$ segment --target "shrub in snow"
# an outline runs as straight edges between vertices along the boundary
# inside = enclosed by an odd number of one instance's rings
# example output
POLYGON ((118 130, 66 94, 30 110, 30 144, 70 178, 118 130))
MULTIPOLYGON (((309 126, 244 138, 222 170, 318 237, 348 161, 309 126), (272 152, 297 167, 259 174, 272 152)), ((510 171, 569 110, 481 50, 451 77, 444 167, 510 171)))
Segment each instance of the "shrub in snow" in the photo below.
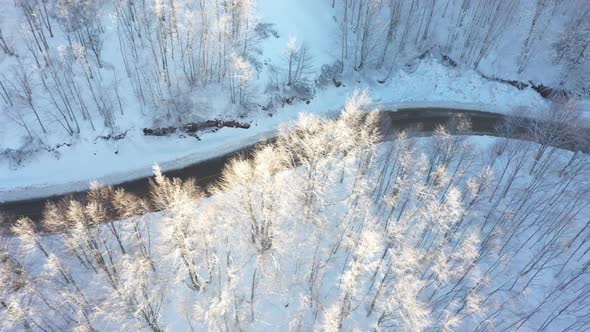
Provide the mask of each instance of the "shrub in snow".
POLYGON ((315 82, 318 88, 325 89, 331 86, 340 87, 342 84, 342 77, 343 65, 342 61, 338 60, 331 65, 327 64, 322 65, 320 73, 318 77, 315 82))
POLYGON ((275 39, 280 37, 278 33, 274 27, 276 25, 272 23, 259 23, 255 26, 254 30, 257 34, 258 33, 261 38, 268 38, 272 35, 275 39))
POLYGON ((0 151, 0 159, 8 162, 10 169, 14 170, 19 168, 27 164, 39 151, 45 147, 39 138, 29 138, 31 137, 25 139, 25 141, 20 147, 15 149, 9 148, 0 151))

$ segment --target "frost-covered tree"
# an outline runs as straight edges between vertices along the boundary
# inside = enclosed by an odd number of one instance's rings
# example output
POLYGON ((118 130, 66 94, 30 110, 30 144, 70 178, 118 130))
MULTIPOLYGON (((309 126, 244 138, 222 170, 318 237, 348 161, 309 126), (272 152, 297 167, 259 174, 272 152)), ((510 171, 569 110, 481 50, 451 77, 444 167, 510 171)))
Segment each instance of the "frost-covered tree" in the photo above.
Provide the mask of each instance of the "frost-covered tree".
POLYGON ((309 75, 311 58, 307 46, 303 43, 300 45, 295 37, 290 37, 286 49, 286 61, 287 74, 286 85, 289 86, 295 85, 305 79, 304 75, 309 75))
POLYGON ((242 105, 248 107, 253 94, 252 87, 252 82, 254 78, 254 71, 250 63, 243 57, 234 55, 231 61, 231 67, 232 77, 229 84, 230 84, 231 99, 233 103, 242 105))
POLYGON ((210 280, 211 265, 208 267, 207 249, 209 230, 207 224, 195 225, 197 219, 196 202, 203 195, 192 181, 183 182, 178 179, 169 180, 162 175, 157 165, 154 169, 155 179, 152 183, 152 196, 157 208, 166 209, 170 215, 163 219, 162 242, 165 247, 161 249, 162 257, 172 263, 174 270, 178 272, 178 280, 183 280, 188 287, 195 291, 200 291, 210 280))
POLYGON ((571 20, 565 30, 560 36, 559 40, 553 45, 555 52, 555 62, 563 64, 562 79, 562 85, 580 95, 586 95, 590 88, 590 84, 587 79, 590 60, 589 52, 590 39, 588 36, 590 33, 590 23, 587 16, 590 15, 590 5, 586 4, 579 4, 575 14, 575 18, 571 20))

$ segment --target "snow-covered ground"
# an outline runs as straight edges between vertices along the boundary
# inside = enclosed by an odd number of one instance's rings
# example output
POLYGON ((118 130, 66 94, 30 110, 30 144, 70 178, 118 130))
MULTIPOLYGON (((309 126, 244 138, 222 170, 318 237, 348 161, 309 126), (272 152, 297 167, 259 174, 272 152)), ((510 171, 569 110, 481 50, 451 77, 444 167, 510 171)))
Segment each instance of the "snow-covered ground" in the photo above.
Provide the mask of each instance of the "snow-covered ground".
MULTIPOLYGON (((504 112, 510 112, 513 108, 523 107, 538 110, 548 107, 547 102, 531 89, 520 91, 510 85, 486 81, 475 72, 446 67, 431 59, 426 59, 410 74, 402 70, 395 73, 389 83, 379 85, 374 78, 347 79, 344 87, 320 90, 310 104, 301 103, 277 109, 271 118, 265 111, 257 111, 246 119, 252 123, 251 129, 222 129, 214 133, 204 134, 200 141, 192 137, 145 137, 140 129, 147 124, 140 120, 128 119, 125 139, 118 141, 105 141, 92 136, 84 136, 72 146, 59 148, 57 153, 41 152, 16 169, 11 169, 8 162, 0 162, 0 201, 8 201, 45 196, 86 189, 91 180, 97 180, 102 183, 113 184, 149 175, 153 164, 160 164, 164 170, 179 168, 209 158, 227 153, 271 136, 280 124, 295 119, 303 112, 318 113, 337 112, 354 89, 368 89, 374 102, 385 104, 390 111, 393 107, 446 106, 504 112)), ((328 4, 311 0, 297 1, 260 0, 257 11, 260 21, 275 23, 279 38, 270 37, 262 42, 262 58, 269 63, 279 63, 283 61, 286 44, 291 36, 307 44, 313 56, 313 63, 316 70, 323 64, 332 63, 336 57, 334 53, 337 48, 328 42, 338 32, 328 4)), ((0 128, 0 138, 7 142, 15 127, 5 118, 0 128)), ((260 74, 258 90, 263 90, 265 82, 265 72, 260 74)))
MULTIPOLYGON (((561 331, 572 325, 585 326, 585 299, 577 294, 588 292, 587 253, 579 248, 586 248, 587 180, 583 157, 567 164, 573 153, 556 149, 543 155, 534 173, 531 168, 537 144, 489 137, 450 137, 442 134, 433 138, 406 139, 402 144, 388 142, 378 145, 368 174, 358 171, 358 152, 342 155, 336 152, 347 140, 330 145, 318 139, 332 159, 313 151, 309 157, 316 172, 308 172, 305 166, 273 172, 280 162, 261 151, 256 163, 236 164, 223 191, 197 201, 180 188, 169 191, 167 211, 91 228, 79 220, 58 234, 38 236, 26 229, 0 246, 29 273, 6 275, 7 286, 20 281, 33 296, 6 289, 13 310, 24 314, 4 317, 8 328, 30 321, 66 327, 76 324, 61 319, 53 310, 40 310, 56 301, 58 310, 78 313, 77 324, 96 326, 106 330, 146 329, 145 308, 155 307, 154 322, 170 331, 201 330, 287 331, 299 326, 301 330, 329 330, 341 320, 342 330, 394 329, 404 331, 437 330, 442 327, 452 331, 537 330, 545 325, 550 331, 561 331), (97 251, 111 258, 106 268, 94 271, 71 254, 89 251, 86 239, 103 239, 97 251), (251 237, 252 218, 271 222, 272 247, 265 252, 251 237), (446 166, 431 154, 451 146, 455 153, 446 166), (188 280, 189 271, 196 271, 205 286, 195 291, 188 280), (183 265, 181 255, 191 255, 194 266, 183 265), (304 188, 310 186, 314 204, 309 205, 304 188), (119 235, 127 252, 121 253, 114 234, 119 235), (110 270, 117 278, 116 288, 109 284, 110 270), (140 249, 146 238, 149 244, 147 254, 140 249), (50 251, 51 257, 45 257, 40 249, 50 251), (432 174, 428 170, 431 162, 436 166, 432 174), (70 279, 63 284, 62 274, 70 279), (506 149, 501 155, 494 149, 506 149), (244 213, 249 203, 250 214, 244 213)), ((57 210, 56 222, 65 223, 76 214, 57 210)), ((167 184, 162 180, 162 196, 166 197, 167 184)), ((86 211, 90 214, 96 206, 89 203, 86 211)))
MULTIPOLYGON (((223 128, 217 132, 203 134, 200 141, 190 137, 145 137, 141 129, 151 124, 143 119, 131 92, 124 99, 127 114, 118 123, 118 133, 127 132, 126 138, 118 141, 105 141, 96 137, 105 133, 88 131, 74 141, 50 132, 48 140, 50 146, 72 142, 73 146, 63 146, 55 152, 39 152, 15 169, 6 161, 0 160, 0 201, 10 201, 45 196, 86 189, 91 180, 112 184, 149 175, 153 164, 160 164, 164 170, 179 168, 201 160, 228 153, 273 135, 280 124, 296 119, 301 113, 323 113, 338 112, 347 97, 357 89, 367 89, 376 104, 383 104, 389 110, 399 107, 418 107, 439 106, 475 109, 506 113, 517 108, 526 108, 536 111, 546 109, 549 103, 531 89, 521 91, 509 85, 485 80, 474 71, 444 66, 433 59, 424 59, 411 73, 401 70, 396 71, 387 83, 381 85, 369 74, 345 77, 343 87, 318 90, 316 96, 309 104, 298 103, 269 111, 255 110, 244 120, 253 124, 249 130, 223 128)), ((339 28, 329 1, 303 0, 278 1, 274 0, 258 0, 255 14, 260 22, 273 23, 279 38, 272 36, 264 40, 258 46, 261 50, 260 60, 266 64, 258 75, 255 89, 260 95, 268 82, 270 64, 278 66, 284 63, 286 46, 290 38, 306 44, 313 58, 312 70, 317 73, 323 64, 332 64, 338 57, 340 52, 337 43, 339 28)), ((4 115, 0 113, 0 149, 17 147, 21 141, 15 125, 4 115)), ((15 6, 8 6, 0 24, 16 38, 17 32, 6 28, 15 25, 19 15, 15 6)), ((222 97, 205 101, 214 108, 207 116, 213 118, 221 114, 227 106, 222 97)), ((115 47, 116 41, 107 41, 106 51, 114 67, 120 69, 122 64, 116 61, 115 47)), ((107 35, 113 40, 114 27, 112 23, 106 25, 107 35)), ((219 92, 193 97, 204 99, 219 92)))
POLYGON ((290 105, 280 109, 271 117, 262 112, 251 117, 252 128, 246 129, 224 128, 214 133, 204 134, 201 140, 190 137, 145 137, 139 127, 130 127, 124 140, 114 142, 91 139, 82 140, 71 147, 60 148, 59 156, 44 152, 23 166, 13 170, 9 169, 8 163, 1 163, 0 182, 0 202, 45 196, 86 189, 92 179, 107 184, 113 184, 149 175, 153 164, 160 164, 164 170, 180 168, 199 161, 228 153, 272 136, 280 124, 296 119, 300 113, 333 113, 338 111, 354 90, 367 88, 376 104, 384 104, 383 109, 392 110, 396 107, 425 107, 436 106, 484 110, 505 113, 521 106, 534 110, 547 108, 548 104, 532 90, 520 91, 507 85, 480 80, 476 73, 451 70, 435 62, 424 63, 412 76, 400 71, 391 84, 383 85, 376 83, 371 86, 365 82, 346 83, 346 88, 333 88, 319 93, 309 105, 302 104, 290 105))
MULTIPOLYGON (((166 211, 139 216, 148 210, 135 200, 104 189, 109 194, 91 196, 89 204, 69 204, 49 212, 43 222, 57 233, 37 235, 30 220, 10 237, 0 237, 0 325, 12 330, 34 324, 56 330, 70 329, 141 330, 153 323, 170 330, 369 330, 378 327, 406 331, 431 330, 584 330, 588 325, 590 210, 588 156, 522 141, 487 137, 451 136, 441 132, 431 138, 402 139, 374 145, 372 131, 353 116, 349 123, 306 122, 310 134, 299 142, 299 136, 282 139, 276 152, 269 147, 250 160, 231 164, 225 184, 210 197, 197 199, 194 188, 171 184, 161 178, 160 196, 152 196, 152 203, 166 211), (199 288, 189 278, 200 279, 199 288)), ((507 113, 522 107, 537 113, 551 106, 532 89, 519 90, 509 85, 485 80, 476 71, 442 64, 428 57, 408 69, 397 69, 384 85, 377 82, 382 73, 347 73, 342 86, 318 90, 314 99, 268 110, 254 110, 242 120, 251 123, 250 129, 222 129, 195 137, 152 137, 143 135, 142 128, 154 125, 140 109, 131 91, 124 91, 125 115, 118 118, 115 134, 127 132, 121 141, 96 138, 109 132, 87 130, 74 139, 52 131, 45 137, 47 144, 73 143, 54 152, 39 152, 14 170, 7 161, 0 161, 0 201, 11 201, 86 189, 92 180, 112 184, 152 174, 153 163, 167 171, 220 155, 276 135, 278 127, 292 123, 304 113, 335 116, 356 90, 367 90, 374 104, 387 111, 416 107, 443 107, 507 113)), ((256 12, 258 21, 274 24, 278 38, 271 36, 259 43, 261 68, 254 83, 262 105, 272 66, 284 66, 286 45, 293 38, 309 47, 314 72, 339 58, 338 25, 330 0, 258 0, 256 12)), ((233 110, 223 92, 212 87, 190 97, 208 110, 198 116, 213 119, 233 110)), ((0 112, 0 149, 18 147, 21 141, 18 127, 0 112)), ((106 42, 106 77, 122 69, 115 39, 106 42)), ((6 29, 22 19, 11 3, 0 16, 2 31, 14 40, 18 32, 6 29)), ((483 70, 508 74, 513 63, 503 63, 501 56, 482 62, 483 70)), ((544 76, 539 64, 529 67, 541 81, 556 79, 558 72, 544 76)), ((5 74, 12 58, 0 58, 0 74, 5 74)), ((523 39, 527 26, 516 21, 517 39, 523 39)), ((586 100, 579 105, 590 119, 590 104, 586 100)), ((112 37, 115 26, 105 23, 106 35, 112 37)), ((536 57, 549 63, 549 52, 536 57)))

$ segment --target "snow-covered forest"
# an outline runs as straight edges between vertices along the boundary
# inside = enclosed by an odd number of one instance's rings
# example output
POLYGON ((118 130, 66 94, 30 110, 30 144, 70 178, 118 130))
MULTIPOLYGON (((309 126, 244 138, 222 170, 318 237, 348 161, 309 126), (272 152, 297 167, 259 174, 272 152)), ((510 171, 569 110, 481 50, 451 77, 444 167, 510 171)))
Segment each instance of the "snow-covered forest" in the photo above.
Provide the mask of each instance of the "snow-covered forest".
POLYGON ((260 48, 260 40, 278 35, 272 26, 279 23, 281 13, 276 12, 277 23, 258 20, 255 0, 145 0, 139 1, 107 0, 5 0, 1 21, 0 42, 2 53, 0 88, 5 118, 30 139, 44 140, 47 132, 58 132, 70 136, 84 135, 86 131, 101 133, 103 128, 124 130, 126 118, 140 115, 163 125, 180 124, 205 118, 212 113, 202 109, 213 106, 211 101, 200 102, 197 98, 217 93, 235 107, 222 107, 229 116, 237 117, 278 98, 271 90, 283 90, 279 97, 303 96, 309 100, 315 92, 315 84, 350 71, 380 70, 379 80, 386 81, 393 72, 428 51, 437 51, 449 61, 508 79, 530 80, 579 95, 588 94, 589 61, 587 55, 590 30, 590 6, 587 1, 542 0, 534 1, 466 1, 332 0, 332 14, 341 35, 325 41, 342 49, 331 54, 337 60, 320 70, 312 65, 314 48, 293 36, 285 41, 282 59, 263 75, 264 49, 260 48), (256 77, 263 79, 262 84, 255 84, 256 77), (257 85, 267 90, 256 91, 257 85))
POLYGON ((0 331, 501 331, 590 331, 590 0, 0 0, 0 331), (191 178, 185 168, 220 157, 227 158, 206 170, 207 179, 191 178), (150 177, 149 189, 140 191, 127 181, 150 177), (403 120, 411 111, 420 109, 429 119, 403 120), (400 131, 387 117, 412 124, 400 131), (30 204, 44 204, 40 214, 26 210, 30 204), (173 169, 184 175, 182 179, 166 175, 173 169), (89 190, 75 199, 66 195, 89 190), (18 208, 1 212, 11 202, 18 208))
MULTIPOLYGON (((192 181, 165 178, 156 166, 150 200, 142 199, 120 190, 94 185, 86 202, 66 201, 48 206, 42 221, 43 234, 29 218, 20 219, 12 228, 13 235, 2 242, 0 313, 4 328, 47 331, 66 330, 244 330, 349 331, 353 330, 452 331, 524 330, 581 331, 589 329, 588 307, 590 252, 588 215, 590 211, 588 154, 554 148, 558 138, 553 126, 528 128, 527 135, 540 143, 509 139, 450 135, 449 130, 441 125, 430 138, 413 138, 411 132, 398 132, 383 143, 378 127, 380 112, 365 112, 371 103, 365 93, 352 96, 338 121, 310 115, 300 118, 295 129, 283 129, 276 142, 261 145, 251 157, 236 158, 225 167, 221 183, 209 190, 210 198, 192 181), (164 211, 141 215, 152 208, 164 211)), ((554 109, 547 116, 573 121, 571 108, 554 109)), ((468 119, 457 119, 454 130, 469 132, 468 119)), ((507 121, 503 130, 510 131, 517 125, 507 121)))
MULTIPOLYGON (((388 102, 416 99, 415 92, 395 93, 401 86, 397 73, 412 73, 423 62, 433 59, 455 71, 450 80, 469 71, 482 81, 511 82, 519 87, 530 86, 584 99, 588 96, 590 20, 590 4, 584 0, 487 1, 309 0, 300 1, 242 0, 82 0, 5 0, 0 15, 0 88, 1 104, 0 151, 6 171, 23 168, 37 158, 54 164, 71 154, 88 156, 92 153, 117 152, 120 145, 144 144, 141 129, 175 127, 217 119, 258 123, 287 105, 299 108, 339 87, 344 88, 356 84, 382 85, 388 102)), ((447 91, 442 91, 448 101, 458 101, 447 91)), ((412 75, 412 82, 420 83, 419 75, 412 75)), ((449 81, 442 80, 434 86, 449 85, 449 81)), ((170 154, 158 161, 172 160, 170 154)), ((470 78, 470 84, 482 85, 470 78)), ((522 100, 518 106, 530 106, 522 100)))
POLYGON ((10 36, 2 37, 4 56, 2 82, 3 100, 9 105, 4 109, 8 116, 30 136, 35 132, 45 133, 49 130, 58 130, 72 136, 87 130, 96 130, 103 127, 114 129, 118 119, 125 116, 122 98, 136 103, 141 114, 153 119, 173 123, 187 121, 199 116, 190 100, 190 95, 213 85, 223 87, 234 104, 247 105, 249 101, 249 83, 253 77, 253 69, 247 58, 251 52, 249 45, 256 36, 254 32, 253 3, 249 1, 168 1, 57 1, 17 0, 13 5, 5 3, 15 20, 22 17, 23 22, 11 22, 10 36))
POLYGON ((586 1, 574 1, 550 0, 528 1, 497 0, 491 1, 457 1, 345 0, 340 3, 334 0, 333 7, 341 6, 339 22, 342 26, 342 61, 359 70, 370 68, 385 69, 389 75, 392 69, 428 50, 436 49, 449 61, 461 63, 488 73, 511 79, 540 80, 545 84, 558 86, 574 93, 588 94, 588 77, 590 65, 587 55, 588 35, 590 30, 589 5, 586 1), (556 67, 548 72, 539 68, 556 67))

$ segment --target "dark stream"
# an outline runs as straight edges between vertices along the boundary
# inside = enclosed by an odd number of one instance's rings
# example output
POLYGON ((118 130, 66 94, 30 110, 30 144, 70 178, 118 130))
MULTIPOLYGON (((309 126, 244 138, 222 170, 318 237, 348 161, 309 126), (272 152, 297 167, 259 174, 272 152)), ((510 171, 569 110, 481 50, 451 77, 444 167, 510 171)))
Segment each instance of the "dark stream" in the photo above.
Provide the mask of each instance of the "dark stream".
MULTIPOLYGON (((497 129, 499 124, 508 117, 497 113, 441 108, 407 108, 396 112, 382 111, 381 131, 386 140, 392 137, 393 133, 403 130, 410 130, 419 135, 428 135, 434 131, 437 126, 445 124, 451 133, 457 133, 455 124, 459 115, 471 120, 471 129, 461 134, 472 135, 480 135, 501 136, 505 135, 497 129)), ((193 177, 201 187, 206 188, 211 184, 218 180, 225 165, 230 159, 240 154, 247 154, 253 151, 255 146, 248 146, 234 152, 212 159, 196 163, 180 169, 165 172, 165 176, 185 179, 193 177)), ((70 198, 84 200, 87 192, 83 191, 48 197, 10 202, 0 203, 0 209, 11 221, 15 217, 25 216, 37 221, 41 218, 43 209, 47 202, 70 198)), ((142 197, 149 195, 149 176, 114 185, 115 188, 123 188, 127 191, 142 197)), ((562 142, 559 147, 571 150, 579 147, 562 142)), ((514 136, 519 136, 517 130, 514 136)), ((584 149, 586 153, 588 149, 584 149)))

